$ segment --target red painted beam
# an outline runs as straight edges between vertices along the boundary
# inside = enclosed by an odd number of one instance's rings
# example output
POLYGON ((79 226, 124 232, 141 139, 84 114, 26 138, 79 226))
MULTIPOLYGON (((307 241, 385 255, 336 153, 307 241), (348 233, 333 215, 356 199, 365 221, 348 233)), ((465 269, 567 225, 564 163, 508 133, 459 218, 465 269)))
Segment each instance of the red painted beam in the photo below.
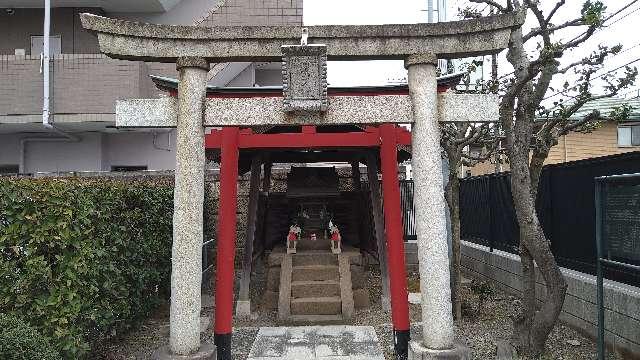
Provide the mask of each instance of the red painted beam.
POLYGON ((410 328, 409 317, 404 245, 402 220, 399 182, 398 178, 396 126, 392 124, 384 124, 379 127, 382 141, 380 150, 384 213, 386 240, 390 286, 390 292, 392 312, 392 321, 394 330, 396 353, 405 353, 410 328))
POLYGON ((314 134, 318 131, 317 130, 315 125, 305 125, 301 127, 301 129, 302 133, 307 134, 314 134))
POLYGON ((396 125, 396 140, 397 144, 402 145, 411 145, 411 132, 405 128, 401 126, 396 125))
MULTIPOLYGON (((261 134, 239 133, 238 147, 242 149, 251 148, 320 148, 335 147, 339 148, 344 147, 376 147, 380 146, 380 136, 377 128, 368 128, 368 131, 362 132, 332 133, 291 133, 269 134, 261 134)), ((214 130, 205 136, 205 148, 212 149, 220 148, 221 144, 221 132, 218 130, 214 130)), ((312 129, 304 129, 303 130, 309 131, 312 129)))
POLYGON ((215 316, 215 326, 214 333, 219 357, 225 358, 226 354, 230 352, 230 344, 232 329, 234 286, 234 263, 236 232, 236 226, 238 162, 239 154, 238 143, 239 127, 227 127, 221 131, 221 142, 222 146, 221 153, 220 188, 218 221, 215 295, 216 299, 215 316))

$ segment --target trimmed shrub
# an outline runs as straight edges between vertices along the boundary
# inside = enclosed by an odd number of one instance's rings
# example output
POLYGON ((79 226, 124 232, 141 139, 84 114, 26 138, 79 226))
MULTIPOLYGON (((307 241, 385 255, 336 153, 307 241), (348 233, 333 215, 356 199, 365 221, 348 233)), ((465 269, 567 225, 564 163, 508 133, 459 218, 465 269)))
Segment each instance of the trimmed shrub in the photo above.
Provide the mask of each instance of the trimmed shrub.
POLYGON ((169 292, 171 256, 173 189, 169 186, 143 182, 125 182, 102 179, 20 179, 16 180, 0 179, 0 312, 15 314, 30 320, 30 324, 50 339, 64 358, 81 358, 87 356, 93 344, 135 326, 149 314, 169 292))
POLYGON ((53 346, 50 344, 49 339, 44 336, 23 321, 15 317, 4 314, 0 314, 0 359, 9 360, 30 360, 34 359, 43 360, 58 360, 60 356, 53 346))

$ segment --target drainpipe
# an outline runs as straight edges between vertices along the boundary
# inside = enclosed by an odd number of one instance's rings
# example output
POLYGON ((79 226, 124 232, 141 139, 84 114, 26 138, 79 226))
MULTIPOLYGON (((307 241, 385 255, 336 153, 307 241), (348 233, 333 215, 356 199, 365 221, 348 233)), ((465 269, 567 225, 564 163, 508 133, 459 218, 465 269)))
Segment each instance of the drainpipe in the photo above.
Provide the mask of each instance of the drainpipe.
POLYGON ((79 138, 60 129, 55 126, 52 121, 50 123, 50 26, 51 0, 45 0, 43 35, 43 51, 41 54, 41 73, 43 73, 43 105, 42 122, 44 127, 53 131, 67 139, 76 142, 81 140, 79 138))
POLYGON ((41 54, 41 69, 43 72, 43 79, 44 77, 43 86, 43 117, 42 121, 44 127, 49 128, 49 110, 50 106, 49 102, 50 82, 50 18, 51 7, 50 0, 45 0, 43 40, 43 51, 41 54))
POLYGON ((27 137, 21 139, 19 149, 20 153, 19 172, 24 174, 26 169, 25 162, 25 150, 27 142, 79 142, 80 138, 74 135, 65 132, 49 122, 50 118, 50 41, 50 13, 51 7, 50 0, 45 0, 43 39, 43 51, 41 54, 41 73, 43 73, 43 105, 42 122, 44 127, 62 136, 63 137, 27 137))

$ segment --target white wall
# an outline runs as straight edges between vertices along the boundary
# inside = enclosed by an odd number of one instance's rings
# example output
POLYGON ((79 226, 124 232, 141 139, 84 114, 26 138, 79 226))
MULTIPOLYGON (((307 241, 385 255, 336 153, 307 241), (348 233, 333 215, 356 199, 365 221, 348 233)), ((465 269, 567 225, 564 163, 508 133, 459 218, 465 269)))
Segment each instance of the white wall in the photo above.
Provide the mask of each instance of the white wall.
POLYGON ((32 139, 37 135, 26 133, 0 135, 0 165, 19 165, 21 161, 21 146, 24 146, 24 160, 22 173, 81 171, 110 171, 112 166, 147 166, 148 170, 173 170, 175 166, 175 130, 169 131, 164 129, 158 131, 154 148, 154 134, 149 132, 134 132, 112 133, 89 132, 75 134, 80 138, 81 142, 49 142, 32 140, 21 142, 25 138, 32 139))
POLYGON ((154 148, 153 140, 154 136, 152 133, 147 133, 133 132, 113 134, 104 134, 103 155, 103 165, 102 170, 111 170, 111 166, 147 166, 149 170, 169 170, 175 168, 175 130, 171 130, 168 134, 166 130, 160 130, 156 137, 156 148, 154 148), (170 151, 158 149, 157 148, 168 149, 170 151))
POLYGON ((13 134, 7 135, 0 135, 0 165, 19 165, 19 137, 13 134))
POLYGON ((24 143, 24 167, 21 171, 26 173, 45 172, 76 171, 94 171, 101 170, 101 133, 82 133, 78 135, 81 141, 77 142, 61 142, 29 141, 24 143))

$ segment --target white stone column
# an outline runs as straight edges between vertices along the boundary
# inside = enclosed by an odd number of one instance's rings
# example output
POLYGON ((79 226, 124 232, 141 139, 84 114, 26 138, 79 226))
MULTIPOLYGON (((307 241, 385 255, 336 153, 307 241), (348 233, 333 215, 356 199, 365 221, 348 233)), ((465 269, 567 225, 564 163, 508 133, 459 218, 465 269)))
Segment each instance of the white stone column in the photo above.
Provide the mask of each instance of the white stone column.
POLYGON ((188 58, 177 59, 176 67, 179 72, 177 129, 173 227, 170 323, 170 339, 169 344, 171 353, 178 355, 186 355, 198 352, 200 347, 201 278, 202 272, 203 213, 205 156, 203 119, 206 93, 206 86, 209 63, 202 58, 188 58))
POLYGON ((446 217, 446 208, 442 175, 442 166, 439 129, 437 121, 437 86, 436 75, 437 57, 432 54, 410 56, 405 62, 405 66, 408 70, 408 82, 413 111, 412 140, 412 167, 414 183, 414 197, 419 263, 423 333, 422 345, 427 349, 438 350, 445 350, 454 348, 454 337, 447 238, 446 217))

